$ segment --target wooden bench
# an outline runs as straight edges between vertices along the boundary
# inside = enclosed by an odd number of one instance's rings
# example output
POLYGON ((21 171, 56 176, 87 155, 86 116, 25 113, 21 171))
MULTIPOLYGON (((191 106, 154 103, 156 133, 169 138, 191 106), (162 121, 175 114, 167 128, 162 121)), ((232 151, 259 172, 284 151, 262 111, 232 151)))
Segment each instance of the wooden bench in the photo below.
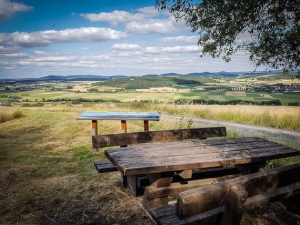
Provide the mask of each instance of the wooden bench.
POLYGON ((176 224, 180 225, 187 224, 220 224, 224 225, 239 224, 243 212, 263 205, 273 201, 279 200, 283 197, 289 197, 300 192, 300 164, 295 164, 266 171, 245 175, 239 177, 193 189, 183 192, 178 195, 177 203, 151 209, 150 214, 157 224, 176 224))
MULTIPOLYGON (((137 145, 138 144, 165 142, 172 142, 185 140, 190 139, 204 139, 214 137, 219 137, 226 136, 226 127, 209 127, 207 128, 179 129, 177 130, 150 131, 146 132, 121 133, 115 134, 108 134, 98 135, 92 136, 92 140, 93 148, 99 148, 117 146, 137 145)), ((143 188, 149 183, 148 178, 143 175, 139 175, 137 176, 127 176, 127 178, 122 180, 122 184, 125 186, 128 185, 129 189, 133 192, 135 196, 143 194, 143 188)), ((104 173, 108 172, 117 171, 116 166, 112 164, 109 160, 104 160, 102 161, 98 161, 94 163, 96 170, 100 173, 104 173)), ((228 171, 227 174, 231 174, 228 171)))

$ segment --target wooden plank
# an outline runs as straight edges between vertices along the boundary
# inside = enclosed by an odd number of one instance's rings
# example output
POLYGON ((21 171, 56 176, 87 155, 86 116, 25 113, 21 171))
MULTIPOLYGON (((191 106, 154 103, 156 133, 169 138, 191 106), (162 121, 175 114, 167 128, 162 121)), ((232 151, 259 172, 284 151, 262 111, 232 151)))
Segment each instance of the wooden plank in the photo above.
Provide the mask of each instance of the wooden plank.
MULTIPOLYGON (((176 173, 173 177, 172 183, 178 182, 179 183, 183 181, 185 181, 189 182, 195 180, 210 178, 216 178, 224 176, 238 174, 239 172, 240 171, 236 168, 232 167, 221 167, 217 168, 212 168, 204 169, 193 171, 192 176, 190 179, 186 179, 184 180, 177 174, 176 173)), ((143 188, 146 186, 150 186, 148 185, 150 184, 148 179, 146 176, 142 176, 137 178, 137 186, 143 188)))
POLYGON ((170 186, 157 188, 152 186, 149 186, 145 187, 144 197, 148 198, 149 199, 176 195, 184 191, 188 190, 207 185, 227 180, 227 179, 231 179, 236 177, 240 175, 236 174, 235 175, 231 175, 220 177, 214 178, 210 178, 198 180, 191 180, 183 183, 181 182, 171 183, 171 185, 170 186))
POLYGON ((118 171, 116 166, 115 166, 108 160, 102 160, 104 161, 100 161, 94 162, 94 165, 96 169, 99 173, 103 173, 107 172, 118 171))
POLYGON ((263 193, 264 194, 254 196, 248 199, 245 205, 245 210, 250 210, 263 205, 267 204, 267 203, 279 200, 282 198, 288 198, 292 196, 300 193, 300 182, 295 182, 297 183, 292 184, 279 188, 275 189, 275 190, 263 193))
POLYGON ((175 130, 153 131, 145 132, 123 133, 119 134, 97 135, 92 137, 93 148, 97 148, 113 146, 118 146, 134 144, 146 143, 161 142, 166 142, 177 141, 187 139, 203 138, 214 137, 226 136, 226 127, 210 127, 208 128, 199 128, 187 129, 175 130))
MULTIPOLYGON (((166 225, 172 224, 181 225, 211 224, 219 224, 223 214, 225 206, 221 206, 205 212, 194 215, 184 219, 180 219, 175 215, 176 208, 176 204, 175 204, 165 206, 151 209, 150 214, 157 224, 166 225)), ((300 194, 300 183, 298 182, 273 190, 263 193, 259 195, 248 198, 245 204, 245 210, 247 211, 271 202, 279 200, 282 198, 290 197, 296 194, 300 194)))
POLYGON ((162 225, 171 225, 169 224, 176 225, 182 225, 187 224, 191 225, 208 224, 212 225, 215 224, 219 224, 220 219, 221 219, 224 208, 224 206, 216 208, 212 210, 193 216, 181 220, 175 215, 176 204, 173 204, 161 207, 153 208, 149 211, 152 218, 155 220, 157 224, 162 225))
POLYGON ((246 202, 248 194, 247 192, 241 185, 237 184, 238 185, 233 185, 229 190, 225 203, 224 213, 223 214, 220 225, 239 225, 244 209, 244 203, 246 202))
POLYGON ((243 186, 249 194, 249 197, 260 194, 267 191, 276 189, 277 188, 299 180, 300 178, 298 175, 300 171, 300 164, 295 164, 293 165, 287 166, 267 171, 252 174, 243 176, 214 184, 201 187, 190 190, 183 192, 178 195, 176 213, 180 219, 185 218, 190 216, 195 215, 208 210, 215 208, 224 204, 224 198, 228 193, 229 188, 233 185, 239 184, 243 186))
POLYGON ((288 149, 288 147, 283 145, 272 142, 263 142, 239 143, 218 145, 206 144, 201 141, 184 141, 182 142, 175 142, 160 144, 154 144, 145 146, 139 146, 129 147, 125 149, 119 150, 121 149, 107 150, 108 154, 113 154, 116 159, 120 158, 123 159, 131 158, 144 157, 147 152, 147 158, 161 158, 162 156, 167 157, 179 157, 187 155, 205 155, 205 158, 209 154, 219 154, 226 158, 242 152, 245 154, 256 154, 262 151, 272 151, 275 149, 288 149), (160 153, 159 157, 157 153, 160 153), (127 155, 130 154, 130 157, 127 155))

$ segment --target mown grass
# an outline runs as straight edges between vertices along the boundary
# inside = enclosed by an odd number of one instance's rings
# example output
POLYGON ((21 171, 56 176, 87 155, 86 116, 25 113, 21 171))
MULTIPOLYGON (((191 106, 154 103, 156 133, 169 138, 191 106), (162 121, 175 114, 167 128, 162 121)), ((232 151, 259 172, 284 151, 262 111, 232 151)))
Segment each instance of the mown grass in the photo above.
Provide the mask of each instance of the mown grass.
MULTIPOLYGON (((91 121, 75 120, 81 111, 90 110, 119 111, 139 111, 143 110, 152 111, 163 110, 163 115, 167 113, 177 115, 180 111, 184 113, 178 115, 191 115, 192 106, 183 107, 163 105, 151 105, 133 108, 120 104, 102 103, 104 104, 87 104, 81 105, 63 104, 47 105, 37 108, 12 107, 10 113, 19 112, 23 116, 1 123, 0 130, 0 224, 152 224, 139 207, 138 202, 142 199, 133 197, 129 191, 120 186, 120 174, 116 172, 104 174, 98 174, 93 166, 93 162, 104 159, 104 148, 96 152, 92 151, 90 132, 91 121)), ((193 124, 178 120, 167 120, 162 115, 161 122, 150 122, 150 130, 157 130, 193 127, 193 124)), ((120 133, 120 121, 99 121, 99 133, 120 133)), ((128 121, 128 132, 143 131, 143 123, 139 121, 128 121)), ((201 116, 213 114, 216 109, 202 108, 196 111, 201 112, 201 116)), ((291 163, 291 161, 278 162, 274 161, 270 167, 291 163)), ((237 133, 230 133, 229 137, 238 137, 237 133)), ((300 160, 296 158, 293 162, 300 160)))

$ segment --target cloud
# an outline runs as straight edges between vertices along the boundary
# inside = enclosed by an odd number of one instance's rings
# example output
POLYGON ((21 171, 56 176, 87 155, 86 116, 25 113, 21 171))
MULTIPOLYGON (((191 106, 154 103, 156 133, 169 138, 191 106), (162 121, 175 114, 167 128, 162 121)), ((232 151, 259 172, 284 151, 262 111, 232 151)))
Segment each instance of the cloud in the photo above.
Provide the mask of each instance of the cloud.
POLYGON ((51 30, 41 31, 29 33, 25 32, 15 32, 11 34, 11 38, 13 43, 19 46, 25 47, 29 47, 46 46, 53 43, 61 43, 84 42, 103 42, 111 40, 117 40, 123 38, 127 36, 124 32, 114 30, 109 28, 87 27, 83 27, 76 29, 67 29, 59 31, 51 30))
POLYGON ((155 8, 155 7, 149 6, 151 7, 146 7, 138 9, 138 11, 144 14, 146 18, 147 17, 154 17, 159 15, 161 13, 159 13, 158 9, 155 8))
POLYGON ((165 47, 147 47, 145 50, 146 53, 154 54, 165 53, 186 53, 201 52, 203 48, 200 46, 195 45, 191 45, 189 46, 183 46, 165 47))
POLYGON ((130 44, 124 43, 126 44, 116 44, 111 47, 112 49, 117 50, 138 50, 142 48, 138 45, 136 44, 130 44))
POLYGON ((136 21, 128 23, 126 26, 126 28, 129 33, 138 34, 170 34, 174 33, 179 32, 179 31, 170 20, 166 19, 155 19, 157 20, 152 19, 150 20, 142 21, 136 22, 136 21))
POLYGON ((32 9, 33 9, 33 7, 18 3, 14 2, 12 2, 9 0, 0 0, 0 21, 4 21, 9 18, 13 16, 16 12, 21 12, 28 11, 32 9))
POLYGON ((170 44, 179 43, 188 43, 197 44, 198 40, 199 37, 197 36, 179 36, 175 37, 169 37, 158 40, 163 43, 172 43, 170 44))
POLYGON ((0 58, 21 58, 28 57, 28 54, 26 53, 7 53, 5 54, 0 54, 0 58))
POLYGON ((138 21, 140 20, 144 20, 144 15, 140 13, 134 14, 124 11, 120 11, 116 10, 110 13, 102 12, 98 14, 85 14, 81 13, 80 16, 91 21, 92 22, 108 22, 114 25, 116 25, 120 23, 125 23, 136 20, 138 21))
POLYGON ((83 51, 90 51, 90 48, 86 47, 80 49, 83 51))

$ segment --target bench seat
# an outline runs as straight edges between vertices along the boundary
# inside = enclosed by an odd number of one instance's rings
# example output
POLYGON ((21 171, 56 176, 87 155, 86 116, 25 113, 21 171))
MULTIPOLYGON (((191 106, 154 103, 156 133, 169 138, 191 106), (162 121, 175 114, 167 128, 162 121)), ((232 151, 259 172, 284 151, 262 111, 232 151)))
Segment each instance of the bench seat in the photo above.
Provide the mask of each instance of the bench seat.
POLYGON ((102 161, 98 161, 94 162, 94 165, 98 173, 104 173, 109 172, 118 171, 116 167, 117 166, 115 166, 108 160, 104 160, 102 161))

